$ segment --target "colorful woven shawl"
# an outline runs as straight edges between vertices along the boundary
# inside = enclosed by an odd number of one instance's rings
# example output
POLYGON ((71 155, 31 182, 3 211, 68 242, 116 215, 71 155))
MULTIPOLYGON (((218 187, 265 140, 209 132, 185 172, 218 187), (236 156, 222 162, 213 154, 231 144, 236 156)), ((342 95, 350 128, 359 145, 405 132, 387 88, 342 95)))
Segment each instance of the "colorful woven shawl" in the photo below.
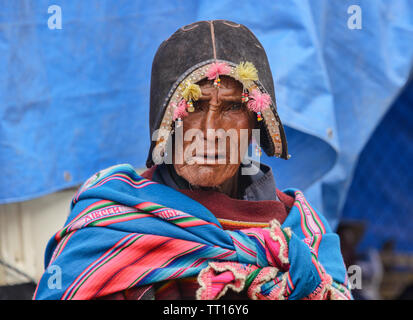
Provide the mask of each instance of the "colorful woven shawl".
POLYGON ((45 265, 48 266, 37 287, 34 299, 93 299, 135 287, 173 279, 197 276, 200 287, 196 293, 198 299, 217 299, 224 295, 229 288, 236 291, 246 290, 250 299, 351 299, 347 284, 346 270, 341 256, 338 236, 331 232, 326 220, 310 206, 300 191, 291 189, 284 191, 295 197, 294 206, 282 226, 274 219, 269 229, 252 228, 235 231, 225 231, 212 213, 199 203, 171 188, 140 177, 130 165, 118 165, 99 172, 85 182, 75 195, 71 204, 71 212, 65 225, 49 242, 46 250, 45 265))

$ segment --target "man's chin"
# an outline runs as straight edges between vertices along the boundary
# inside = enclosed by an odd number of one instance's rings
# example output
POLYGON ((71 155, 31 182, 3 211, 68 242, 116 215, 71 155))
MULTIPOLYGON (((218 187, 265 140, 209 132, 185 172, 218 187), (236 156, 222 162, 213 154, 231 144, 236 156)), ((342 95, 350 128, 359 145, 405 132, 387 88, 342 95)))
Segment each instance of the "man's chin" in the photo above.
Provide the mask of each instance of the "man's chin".
POLYGON ((234 176, 236 169, 224 164, 197 164, 187 165, 180 168, 175 168, 176 172, 193 186, 204 187, 218 187, 227 180, 234 176))

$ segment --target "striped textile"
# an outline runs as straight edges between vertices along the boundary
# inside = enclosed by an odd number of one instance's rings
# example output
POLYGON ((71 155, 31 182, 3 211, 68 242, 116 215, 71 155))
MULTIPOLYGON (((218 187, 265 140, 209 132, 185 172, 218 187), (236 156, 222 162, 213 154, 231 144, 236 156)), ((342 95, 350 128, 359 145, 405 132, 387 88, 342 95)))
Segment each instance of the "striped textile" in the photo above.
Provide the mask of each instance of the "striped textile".
POLYGON ((284 191, 295 198, 294 205, 282 226, 275 220, 270 222, 268 228, 248 228, 236 231, 225 230, 211 212, 199 203, 171 188, 140 177, 130 165, 123 164, 100 171, 85 182, 74 196, 71 205, 71 212, 63 228, 50 240, 46 249, 45 260, 46 269, 36 289, 33 299, 95 299, 134 288, 167 280, 197 277, 200 286, 197 292, 197 299, 215 299, 221 297, 229 288, 236 291, 247 290, 250 299, 351 299, 347 284, 346 271, 340 251, 338 236, 331 231, 324 217, 310 206, 300 191, 292 189, 284 191))

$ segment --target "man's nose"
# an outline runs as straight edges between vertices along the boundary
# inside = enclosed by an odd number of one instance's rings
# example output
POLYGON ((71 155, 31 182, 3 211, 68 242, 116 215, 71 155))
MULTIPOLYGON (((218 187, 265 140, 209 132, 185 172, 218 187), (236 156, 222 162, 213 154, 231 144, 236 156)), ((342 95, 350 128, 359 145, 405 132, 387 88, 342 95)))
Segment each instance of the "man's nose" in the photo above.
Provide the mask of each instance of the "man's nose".
POLYGON ((219 107, 218 107, 211 105, 210 105, 207 112, 206 111, 204 122, 204 129, 205 131, 209 129, 219 129, 220 123, 220 112, 219 107))
POLYGON ((214 90, 213 95, 212 93, 211 98, 209 101, 209 106, 206 113, 205 112, 204 125, 204 129, 205 131, 209 129, 217 129, 219 128, 221 115, 220 113, 221 103, 220 98, 219 100, 218 90, 214 90))

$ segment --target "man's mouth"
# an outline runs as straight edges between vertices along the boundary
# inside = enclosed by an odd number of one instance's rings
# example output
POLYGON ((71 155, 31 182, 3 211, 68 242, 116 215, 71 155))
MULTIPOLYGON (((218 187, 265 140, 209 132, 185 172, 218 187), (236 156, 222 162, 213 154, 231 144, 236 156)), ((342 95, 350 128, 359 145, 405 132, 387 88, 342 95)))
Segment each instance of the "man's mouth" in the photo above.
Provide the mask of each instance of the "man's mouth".
POLYGON ((224 159, 226 158, 225 154, 209 153, 211 154, 204 154, 203 156, 206 160, 207 158, 211 159, 216 159, 216 160, 220 159, 224 159))
POLYGON ((226 160, 226 155, 224 154, 213 153, 209 153, 207 154, 196 154, 194 155, 190 158, 187 160, 195 161, 195 163, 207 164, 211 164, 216 163, 221 160, 221 162, 224 160, 226 160))

